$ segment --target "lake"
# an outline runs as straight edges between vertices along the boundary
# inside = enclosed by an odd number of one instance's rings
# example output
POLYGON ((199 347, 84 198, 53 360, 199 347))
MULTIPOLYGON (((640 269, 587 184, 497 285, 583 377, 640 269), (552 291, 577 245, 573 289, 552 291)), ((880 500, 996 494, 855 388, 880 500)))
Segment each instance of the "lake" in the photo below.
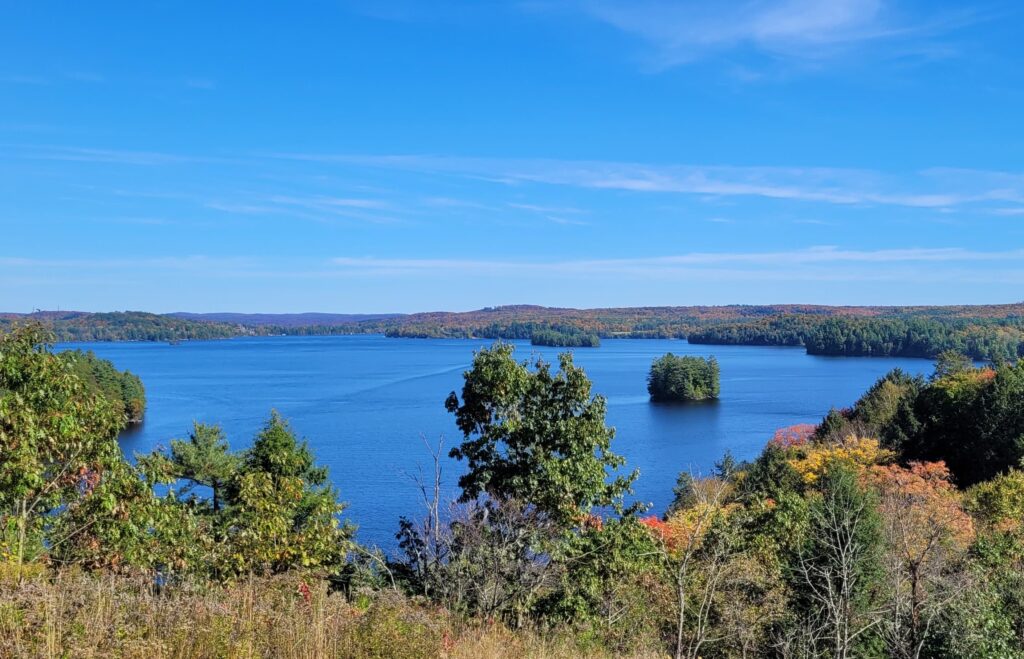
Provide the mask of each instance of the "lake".
MULTIPOLYGON (((221 424, 234 448, 247 447, 274 407, 290 420, 296 432, 306 439, 350 506, 344 514, 359 526, 358 540, 392 548, 399 515, 418 516, 423 508, 411 477, 420 465, 429 473, 431 458, 423 439, 434 443, 443 435, 449 448, 461 438, 443 403, 450 390, 461 390, 461 373, 469 367, 473 351, 490 344, 487 340, 393 339, 376 336, 336 336, 332 337, 268 337, 180 343, 97 343, 62 346, 88 349, 143 378, 148 400, 145 422, 121 436, 122 447, 129 455, 167 445, 171 438, 186 438, 193 420, 221 424)), ((575 349, 575 358, 593 380, 595 392, 608 398, 608 423, 618 429, 612 450, 626 457, 629 468, 640 468, 635 498, 653 504, 653 512, 661 513, 669 503, 677 474, 682 470, 707 473, 727 449, 739 460, 756 456, 777 427, 818 420, 832 407, 848 406, 881 375, 897 366, 911 373, 930 374, 933 363, 920 359, 809 357, 802 348, 691 345, 677 340, 606 339, 599 348, 575 349), (721 399, 716 403, 670 406, 649 403, 645 378, 652 360, 667 352, 717 357, 721 368, 721 399)), ((560 349, 532 346, 523 341, 514 342, 519 359, 538 354, 553 362, 560 349)), ((461 465, 445 458, 444 481, 453 495, 461 465)))

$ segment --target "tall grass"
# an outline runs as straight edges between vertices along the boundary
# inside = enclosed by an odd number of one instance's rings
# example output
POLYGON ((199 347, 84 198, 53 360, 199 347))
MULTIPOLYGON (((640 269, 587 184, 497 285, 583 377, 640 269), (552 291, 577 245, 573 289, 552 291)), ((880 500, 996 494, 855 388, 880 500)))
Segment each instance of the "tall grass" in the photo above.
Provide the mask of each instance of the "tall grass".
MULTIPOLYGON (((460 620, 435 607, 415 603, 394 592, 369 594, 350 602, 339 594, 329 594, 323 582, 307 581, 297 575, 249 579, 227 586, 177 585, 155 594, 150 579, 112 574, 97 575, 39 569, 16 575, 0 571, 0 657, 118 657, 155 659, 275 657, 285 659, 340 658, 460 658, 549 657, 553 658, 604 657, 612 655, 599 649, 582 647, 571 634, 550 635, 531 630, 509 630, 499 625, 460 620)), ((653 652, 636 657, 664 656, 653 652)))

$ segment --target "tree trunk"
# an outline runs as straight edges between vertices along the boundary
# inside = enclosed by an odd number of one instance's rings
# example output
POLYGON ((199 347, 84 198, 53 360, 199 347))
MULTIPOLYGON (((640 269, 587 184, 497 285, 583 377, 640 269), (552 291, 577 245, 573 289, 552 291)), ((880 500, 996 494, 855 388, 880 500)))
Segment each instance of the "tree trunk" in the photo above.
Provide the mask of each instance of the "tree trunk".
POLYGON ((19 518, 18 560, 18 570, 17 570, 19 584, 22 579, 25 548, 27 533, 27 500, 23 498, 21 502, 21 512, 19 518))
POLYGON ((677 633, 675 659, 682 659, 683 655, 683 634, 685 618, 685 607, 686 603, 685 584, 685 568, 681 568, 677 575, 677 593, 679 608, 677 624, 677 633))

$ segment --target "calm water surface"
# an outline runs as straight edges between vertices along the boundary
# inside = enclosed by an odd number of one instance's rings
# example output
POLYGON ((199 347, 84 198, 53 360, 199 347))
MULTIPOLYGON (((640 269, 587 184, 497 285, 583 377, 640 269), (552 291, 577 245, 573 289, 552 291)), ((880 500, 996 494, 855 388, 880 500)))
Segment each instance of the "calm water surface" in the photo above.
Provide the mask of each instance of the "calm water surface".
MULTIPOLYGON (((461 374, 470 364, 473 351, 490 344, 481 340, 388 339, 380 336, 343 336, 339 337, 270 337, 180 343, 115 343, 75 344, 142 376, 148 401, 145 424, 121 437, 125 452, 148 452, 174 438, 186 437, 193 420, 221 424, 234 448, 247 447, 273 407, 290 419, 296 432, 306 438, 350 506, 345 514, 358 525, 361 542, 391 547, 399 515, 415 516, 420 512, 418 493, 410 478, 421 465, 429 471, 430 455, 422 441, 444 436, 450 448, 460 437, 443 404, 448 392, 461 388, 461 374)), ((679 470, 708 471, 727 448, 739 459, 755 457, 776 428, 796 423, 817 421, 832 407, 848 406, 879 377, 896 366, 912 373, 931 373, 931 361, 910 359, 813 357, 798 348, 688 345, 685 341, 608 339, 597 349, 576 349, 575 358, 608 401, 608 423, 618 429, 613 449, 627 458, 629 468, 641 469, 635 495, 661 513, 671 498, 671 490, 679 470), (653 405, 647 400, 646 377, 651 361, 669 351, 679 354, 716 355, 721 365, 721 399, 717 403, 686 406, 653 405)), ((559 350, 515 342, 518 358, 539 354, 553 362, 559 350)), ((444 479, 453 492, 460 464, 446 459, 444 479)))

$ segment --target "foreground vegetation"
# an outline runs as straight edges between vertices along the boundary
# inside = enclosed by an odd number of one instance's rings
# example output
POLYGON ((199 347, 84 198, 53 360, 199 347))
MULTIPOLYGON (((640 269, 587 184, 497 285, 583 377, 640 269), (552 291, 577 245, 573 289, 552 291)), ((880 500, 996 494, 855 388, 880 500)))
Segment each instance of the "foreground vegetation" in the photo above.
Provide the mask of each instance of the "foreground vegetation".
POLYGON ((458 502, 440 499, 440 445, 434 449, 435 475, 422 482, 424 511, 396 521, 400 549, 392 556, 358 544, 329 479, 285 420, 273 413, 248 450, 234 452, 216 427, 198 425, 166 450, 125 461, 115 438, 126 421, 106 394, 82 381, 70 361, 51 352, 43 329, 27 326, 0 338, 0 656, 304 656, 379 657, 543 656, 1024 657, 1024 453, 1024 363, 975 368, 963 355, 944 353, 929 381, 894 371, 875 384, 851 409, 833 411, 819 424, 781 429, 754 461, 739 463, 726 454, 710 475, 681 472, 673 503, 663 516, 651 516, 626 501, 637 476, 613 450, 615 432, 605 424, 606 403, 568 353, 553 364, 516 362, 511 346, 499 344, 476 355, 462 387, 445 402, 463 437, 450 453, 464 464, 458 502))
MULTIPOLYGON (((17 579, 11 574, 0 576, 0 656, 100 658, 115 657, 177 658, 266 657, 284 658, 337 657, 426 659, 443 656, 452 659, 506 658, 559 659, 609 659, 616 655, 593 645, 581 645, 569 630, 554 632, 531 629, 512 630, 497 622, 468 620, 388 590, 351 599, 339 592, 330 592, 324 581, 295 573, 266 577, 252 577, 225 585, 197 585, 189 582, 155 595, 150 580, 137 575, 64 571, 54 573, 41 569, 17 579)), ((634 659, 658 659, 660 652, 636 652, 634 659)))

